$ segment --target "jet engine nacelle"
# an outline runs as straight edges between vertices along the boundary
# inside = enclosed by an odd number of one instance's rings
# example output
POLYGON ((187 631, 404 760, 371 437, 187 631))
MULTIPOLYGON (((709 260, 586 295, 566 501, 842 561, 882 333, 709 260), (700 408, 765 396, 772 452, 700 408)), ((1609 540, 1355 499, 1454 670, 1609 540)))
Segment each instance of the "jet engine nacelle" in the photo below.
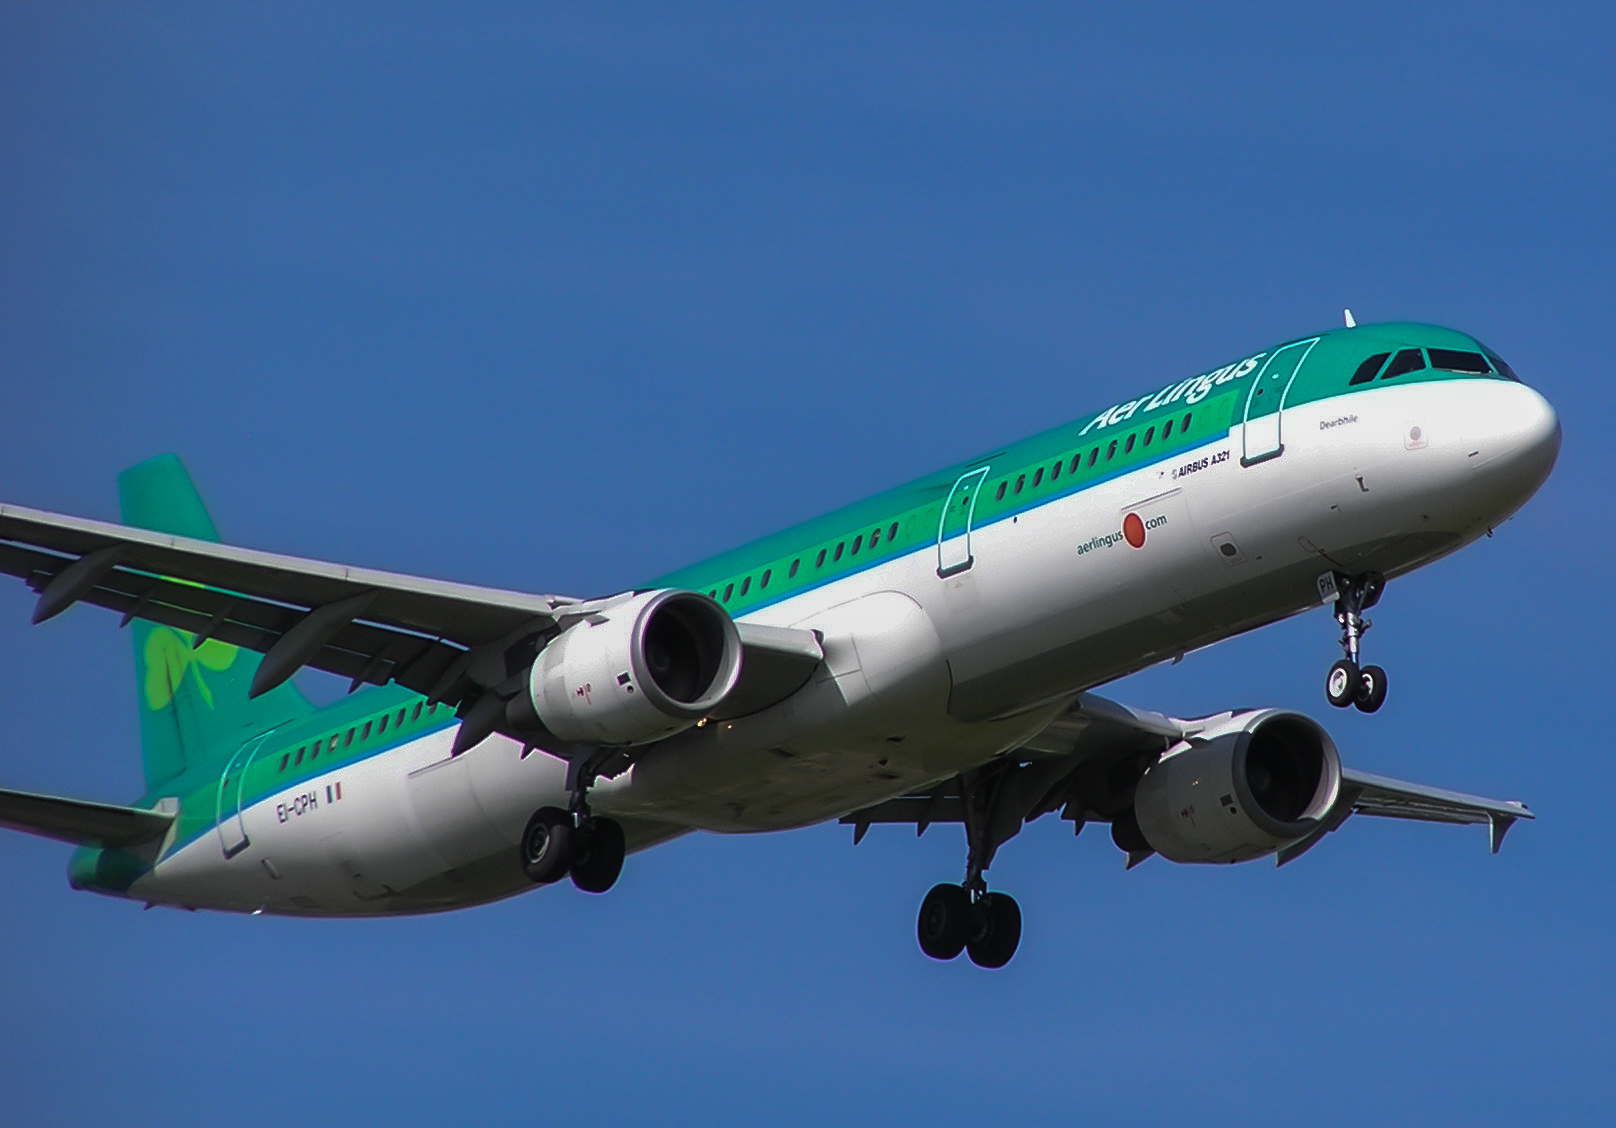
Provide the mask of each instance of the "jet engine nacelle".
POLYGON ((1172 861, 1195 863, 1241 862, 1267 855, 1311 833, 1337 800, 1342 782, 1338 751, 1324 728, 1304 715, 1274 709, 1235 715, 1171 750, 1147 771, 1136 787, 1134 805, 1139 826, 1151 848, 1172 861))
POLYGON ((677 589, 642 593, 565 630, 541 651, 530 672, 529 694, 536 715, 548 731, 564 741, 610 745, 634 745, 662 739, 690 726, 713 710, 733 690, 741 671, 742 646, 736 626, 721 606, 703 594, 677 589))

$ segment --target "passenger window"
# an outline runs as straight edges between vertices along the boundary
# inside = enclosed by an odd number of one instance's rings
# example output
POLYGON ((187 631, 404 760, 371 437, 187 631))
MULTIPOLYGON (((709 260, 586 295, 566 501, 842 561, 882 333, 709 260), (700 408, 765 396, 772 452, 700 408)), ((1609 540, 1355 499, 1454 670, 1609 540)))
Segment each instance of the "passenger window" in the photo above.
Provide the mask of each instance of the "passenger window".
POLYGON ((1149 446, 1153 440, 1155 433, 1155 427, 1151 426, 1146 432, 1144 437, 1143 444, 1145 446, 1149 446))
POLYGON ((404 723, 406 716, 406 710, 401 708, 398 712, 395 723, 395 726, 400 726, 404 723))
POLYGON ((1091 468, 1095 466, 1098 459, 1099 451, 1099 447, 1097 446, 1090 450, 1087 466, 1091 468))
POLYGON ((386 731, 390 720, 390 715, 383 715, 380 719, 377 729, 378 735, 386 731))
POLYGON ((1022 492, 1025 485, 1025 474, 1019 475, 1016 481, 1014 492, 1019 495, 1022 492))
POLYGON ((709 594, 710 598, 717 599, 717 588, 709 590, 709 594))
POLYGON ((362 743, 370 737, 372 729, 372 722, 366 722, 361 731, 359 738, 362 743))
POLYGON ((838 542, 835 548, 833 556, 833 562, 839 561, 842 558, 845 546, 845 542, 838 542))
POLYGON ((863 539, 863 534, 857 535, 852 543, 851 552, 852 555, 857 555, 862 547, 863 539))
POLYGON ((1431 368, 1439 370, 1473 374, 1490 374, 1491 370, 1484 356, 1478 353, 1464 351, 1443 349, 1428 349, 1431 368))
POLYGON ((290 758, 290 753, 286 753, 281 756, 279 767, 279 771, 284 772, 286 771, 290 758))
POLYGON ((1002 501, 1005 497, 1008 484, 1007 480, 999 482, 996 494, 996 501, 1002 501))
POLYGON ((1108 461, 1113 459, 1116 453, 1118 444, 1116 440, 1112 440, 1108 445, 1106 453, 1106 460, 1108 461))
MULTIPOLYGON (((337 748, 339 740, 339 734, 333 734, 329 741, 329 744, 326 750, 329 751, 333 751, 337 748)), ((316 748, 315 754, 318 755, 318 748, 316 748)))
POLYGON ((826 556, 826 549, 821 549, 817 557, 815 565, 816 569, 822 567, 825 562, 826 556))
POLYGON ((734 584, 732 583, 726 585, 723 592, 722 601, 726 603, 730 601, 734 588, 734 584))
POLYGON ((1082 460, 1082 454, 1080 452, 1072 457, 1068 473, 1075 474, 1079 468, 1082 460))
POLYGON ((750 585, 750 576, 748 576, 743 579, 739 594, 744 597, 748 593, 750 585))
POLYGON ((1369 357, 1361 363, 1349 381, 1349 386, 1362 384, 1372 381, 1379 372, 1386 359, 1390 356, 1390 352, 1383 352, 1369 357))
POLYGON ((1190 428, 1192 417, 1192 413, 1187 413, 1183 418, 1180 425, 1180 432, 1187 432, 1190 428))
POLYGON ((1034 476, 1032 484, 1033 488, 1038 487, 1043 479, 1044 471, 1043 467, 1039 467, 1034 476))
POLYGON ((1052 481, 1058 479, 1061 474, 1063 467, 1062 461, 1057 461, 1051 468, 1050 476, 1052 481))
POLYGON ((355 730, 351 727, 347 732, 343 743, 345 747, 351 745, 353 742, 355 734, 355 730))
POLYGON ((1424 359, 1420 349, 1410 348, 1397 353, 1380 377, 1382 380, 1394 378, 1405 374, 1421 370, 1426 367, 1424 359))
POLYGON ((798 572, 800 563, 800 558, 798 558, 793 560, 788 571, 788 578, 794 578, 798 572))
POLYGON ((1137 436, 1131 433, 1127 436, 1124 450, 1124 454, 1131 453, 1135 445, 1137 436))
POLYGON ((417 720, 420 718, 424 702, 419 702, 414 706, 413 720, 417 720))
POLYGON ((1174 420, 1170 419, 1165 422, 1162 431, 1162 437, 1164 441, 1168 439, 1172 432, 1174 424, 1174 420))
POLYGON ((898 522, 893 522, 889 527, 887 536, 889 543, 895 540, 898 530, 898 522))
POLYGON ((761 578, 760 583, 760 588, 766 588, 770 580, 772 573, 772 569, 766 569, 761 578))
POLYGON ((870 535, 869 546, 873 549, 879 544, 882 530, 878 527, 870 535))
MULTIPOLYGON (((301 765, 304 758, 304 749, 300 747, 297 752, 294 762, 294 766, 301 765)), ((317 749, 318 745, 315 746, 317 749)))

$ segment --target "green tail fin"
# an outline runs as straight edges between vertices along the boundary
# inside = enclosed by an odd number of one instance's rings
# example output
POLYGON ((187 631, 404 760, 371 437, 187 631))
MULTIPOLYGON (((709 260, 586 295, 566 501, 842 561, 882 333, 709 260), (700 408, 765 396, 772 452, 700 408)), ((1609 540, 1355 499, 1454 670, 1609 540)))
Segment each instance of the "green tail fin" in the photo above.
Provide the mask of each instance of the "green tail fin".
MULTIPOLYGON (((225 761, 250 736, 314 711, 308 700, 289 682, 251 701, 247 693, 260 656, 212 639, 193 649, 194 635, 137 619, 132 625, 137 675, 144 771, 147 787, 153 790, 191 768, 225 761)), ((222 540, 183 463, 176 455, 165 454, 130 468, 118 477, 123 523, 142 528, 216 542, 222 540)))

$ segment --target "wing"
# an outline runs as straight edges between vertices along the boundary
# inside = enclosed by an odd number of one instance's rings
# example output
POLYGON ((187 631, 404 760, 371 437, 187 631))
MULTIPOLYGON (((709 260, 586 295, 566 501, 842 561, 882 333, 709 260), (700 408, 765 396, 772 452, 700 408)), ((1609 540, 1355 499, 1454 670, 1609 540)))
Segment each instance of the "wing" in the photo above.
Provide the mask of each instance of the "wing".
MULTIPOLYGON (((305 665, 350 679, 353 687, 394 681, 431 699, 461 705, 525 672, 542 646, 558 632, 633 595, 629 593, 595 600, 507 591, 298 558, 13 506, 0 506, 0 572, 20 577, 40 595, 32 620, 38 623, 81 601, 154 622, 265 654, 252 683, 253 695, 272 689, 305 665)), ((742 626, 741 635, 750 668, 743 675, 746 703, 753 708, 781 699, 804 683, 818 661, 818 641, 808 632, 742 626)))
MULTIPOLYGON (((920 834, 933 822, 962 822, 969 808, 992 810, 987 837, 997 844, 1017 834, 1021 824, 1058 810, 1080 830, 1085 820, 1107 821, 1131 801, 1132 788, 1142 770, 1173 745, 1232 717, 1230 712, 1189 721, 1134 708, 1085 692, 1057 719, 1020 748, 986 768, 941 782, 929 792, 901 796, 842 817, 841 823, 853 825, 855 843, 875 823, 912 823, 920 834)), ((1343 768, 1339 798, 1311 835, 1276 852, 1280 866, 1300 856, 1355 814, 1454 824, 1481 824, 1489 826, 1491 849, 1496 853, 1514 821, 1535 818, 1523 803, 1469 795, 1343 768)))
POLYGON ((1489 839, 1492 852, 1497 853, 1508 830, 1519 819, 1536 819, 1524 803, 1486 798, 1397 780, 1343 767, 1342 792, 1334 811, 1340 815, 1324 820, 1329 824, 1302 841, 1280 852, 1279 863, 1283 864, 1299 855, 1353 814, 1455 824, 1481 824, 1489 826, 1489 839))

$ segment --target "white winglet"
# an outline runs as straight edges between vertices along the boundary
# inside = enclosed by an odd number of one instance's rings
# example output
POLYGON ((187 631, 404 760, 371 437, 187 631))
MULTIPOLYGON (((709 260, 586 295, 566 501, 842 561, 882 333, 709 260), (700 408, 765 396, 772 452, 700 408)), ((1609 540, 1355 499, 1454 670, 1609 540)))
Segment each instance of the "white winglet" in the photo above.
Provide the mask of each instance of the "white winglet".
POLYGON ((1355 328, 1357 324, 1353 314, 1350 308, 1346 308, 1343 310, 1345 325, 1348 328, 1355 328))

